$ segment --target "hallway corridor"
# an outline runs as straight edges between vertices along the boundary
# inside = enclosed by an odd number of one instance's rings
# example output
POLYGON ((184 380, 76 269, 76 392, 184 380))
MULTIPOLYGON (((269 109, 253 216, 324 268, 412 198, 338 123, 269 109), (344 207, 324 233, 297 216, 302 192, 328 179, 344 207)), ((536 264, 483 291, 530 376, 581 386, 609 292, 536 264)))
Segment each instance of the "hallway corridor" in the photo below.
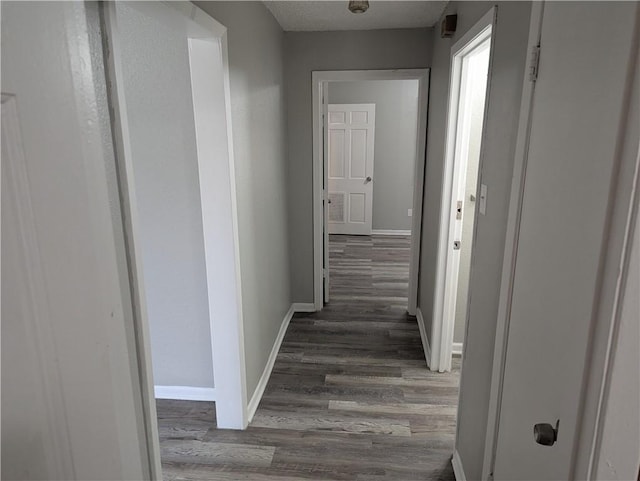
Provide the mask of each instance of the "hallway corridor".
POLYGON ((290 324, 265 393, 252 422, 246 431, 217 430, 210 424, 214 414, 213 403, 157 400, 164 476, 168 480, 355 480, 454 480, 450 460, 453 449, 459 376, 459 359, 454 359, 454 371, 449 374, 433 373, 427 370, 416 321, 406 316, 409 251, 409 238, 381 236, 330 236, 330 302, 320 313, 296 314, 290 324))

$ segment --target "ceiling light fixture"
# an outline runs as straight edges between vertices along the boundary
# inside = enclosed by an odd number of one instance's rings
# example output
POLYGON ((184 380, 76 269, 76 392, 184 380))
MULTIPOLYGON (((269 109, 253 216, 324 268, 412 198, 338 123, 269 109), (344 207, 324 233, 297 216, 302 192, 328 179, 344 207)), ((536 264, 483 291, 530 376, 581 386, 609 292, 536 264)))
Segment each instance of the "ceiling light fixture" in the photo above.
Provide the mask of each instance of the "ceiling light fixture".
POLYGON ((366 12, 369 7, 369 1, 365 0, 353 0, 348 2, 348 8, 353 14, 358 14, 366 12))

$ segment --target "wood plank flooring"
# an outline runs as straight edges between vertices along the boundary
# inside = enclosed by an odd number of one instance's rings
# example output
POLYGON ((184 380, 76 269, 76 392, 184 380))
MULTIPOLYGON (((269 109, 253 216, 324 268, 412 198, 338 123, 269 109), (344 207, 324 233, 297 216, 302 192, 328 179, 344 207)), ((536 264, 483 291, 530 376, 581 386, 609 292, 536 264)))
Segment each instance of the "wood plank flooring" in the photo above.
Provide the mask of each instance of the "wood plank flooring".
POLYGON ((214 403, 157 400, 164 479, 169 480, 246 480, 263 481, 332 480, 375 481, 454 480, 450 460, 453 449, 459 377, 459 359, 454 359, 454 372, 447 374, 433 373, 427 370, 416 320, 406 315, 409 257, 409 238, 377 236, 330 236, 330 303, 319 313, 297 314, 291 322, 263 398, 252 422, 246 431, 216 430, 214 403))

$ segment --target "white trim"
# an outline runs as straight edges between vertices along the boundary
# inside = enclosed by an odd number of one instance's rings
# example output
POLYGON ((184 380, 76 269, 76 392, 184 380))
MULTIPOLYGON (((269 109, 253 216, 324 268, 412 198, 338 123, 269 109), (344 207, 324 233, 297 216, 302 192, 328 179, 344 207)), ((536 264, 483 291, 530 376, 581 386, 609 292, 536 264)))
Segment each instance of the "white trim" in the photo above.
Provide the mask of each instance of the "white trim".
POLYGON ((457 450, 455 450, 452 457, 451 461, 456 481, 466 481, 466 475, 465 475, 461 459, 459 454, 457 450))
POLYGON ((111 128, 120 195, 121 212, 128 260, 129 280, 139 377, 150 474, 151 479, 162 479, 161 460, 154 387, 149 323, 148 318, 140 241, 138 211, 135 196, 135 183, 127 113, 127 106, 123 86, 123 72, 120 57, 120 49, 115 1, 101 3, 103 19, 102 30, 108 49, 105 55, 105 75, 107 79, 107 94, 111 112, 111 128))
POLYGON ((457 356, 462 356, 463 350, 463 343, 461 342, 453 342, 452 345, 452 355, 457 356))
POLYGON ((241 282, 234 163, 227 59, 225 55, 225 35, 220 38, 189 38, 188 45, 196 139, 206 271, 213 372, 215 383, 219 388, 216 412, 217 426, 223 428, 244 429, 247 424, 245 407, 246 395, 241 282))
MULTIPOLYGON (((511 298, 511 293, 516 260, 522 202, 525 179, 529 137, 529 125, 536 82, 531 82, 528 77, 528 72, 524 72, 523 85, 515 154, 507 224, 498 311, 489 402, 482 474, 482 479, 488 479, 493 470, 493 465, 496 447, 502 386, 511 298)), ((544 2, 533 2, 532 7, 527 53, 540 42, 542 16, 544 8, 544 2)))
POLYGON ((188 400, 191 401, 216 401, 215 388, 184 386, 170 386, 156 385, 154 389, 156 399, 188 400))
POLYGON ((294 312, 302 312, 306 313, 310 312, 314 312, 316 311, 315 306, 313 303, 293 303, 292 306, 294 312))
POLYGON ((323 111, 323 89, 328 82, 335 81, 384 80, 419 80, 418 111, 418 133, 416 145, 416 156, 414 180, 410 273, 409 278, 408 312, 416 316, 418 292, 418 282, 423 199, 427 121, 429 78, 430 69, 373 70, 331 71, 312 71, 313 168, 313 233, 314 277, 314 303, 316 311, 323 308, 323 256, 324 248, 323 241, 323 186, 325 182, 323 170, 322 127, 321 115, 323 111))
POLYGON ((424 352, 427 365, 427 367, 431 368, 431 350, 426 330, 424 317, 422 312, 419 306, 416 311, 416 318, 419 329, 424 352))
POLYGON ((292 303, 283 320, 278 334, 262 374, 247 407, 247 417, 249 424, 253 418, 261 400, 270 377, 279 351, 290 322, 295 312, 294 305, 292 303))
POLYGON ((373 229, 372 231, 372 235, 391 236, 407 236, 411 235, 411 230, 398 230, 378 229, 373 229))
MULTIPOLYGON (((457 289, 457 257, 452 257, 453 227, 451 220, 451 209, 453 198, 455 175, 457 171, 455 163, 455 152, 458 120, 457 109, 462 69, 462 56, 491 37, 491 42, 488 75, 485 98, 484 115, 485 120, 488 112, 492 72, 491 66, 494 48, 495 37, 492 33, 495 29, 497 8, 493 7, 454 44, 451 50, 451 67, 447 113, 447 127, 444 166, 442 180, 442 192, 439 219, 438 236, 438 248, 432 319, 433 362, 432 369, 441 372, 450 371, 455 316, 449 311, 455 308, 455 293, 457 289)), ((485 121, 483 127, 478 179, 480 183, 483 162, 486 126, 485 121)), ((480 203, 476 203, 476 215, 480 203)))

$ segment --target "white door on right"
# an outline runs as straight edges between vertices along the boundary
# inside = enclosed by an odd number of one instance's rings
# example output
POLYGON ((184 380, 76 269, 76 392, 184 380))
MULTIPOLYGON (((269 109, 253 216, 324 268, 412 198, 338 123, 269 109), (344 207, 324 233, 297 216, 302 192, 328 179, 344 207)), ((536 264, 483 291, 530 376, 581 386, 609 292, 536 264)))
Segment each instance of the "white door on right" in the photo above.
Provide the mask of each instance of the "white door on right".
POLYGON ((329 104, 327 113, 328 143, 327 147, 328 161, 328 221, 330 234, 370 235, 372 229, 374 143, 375 117, 375 104, 329 104))
POLYGON ((638 28, 638 8, 636 3, 582 2, 547 2, 544 6, 539 70, 532 107, 527 167, 513 287, 513 292, 494 474, 494 480, 571 480, 585 368, 589 358, 588 343, 598 285, 598 272, 606 228, 607 211, 621 120, 627 99, 626 90, 634 28, 638 28), (540 445, 534 439, 534 425, 546 423, 554 427, 559 419, 558 437, 553 445, 540 445))

